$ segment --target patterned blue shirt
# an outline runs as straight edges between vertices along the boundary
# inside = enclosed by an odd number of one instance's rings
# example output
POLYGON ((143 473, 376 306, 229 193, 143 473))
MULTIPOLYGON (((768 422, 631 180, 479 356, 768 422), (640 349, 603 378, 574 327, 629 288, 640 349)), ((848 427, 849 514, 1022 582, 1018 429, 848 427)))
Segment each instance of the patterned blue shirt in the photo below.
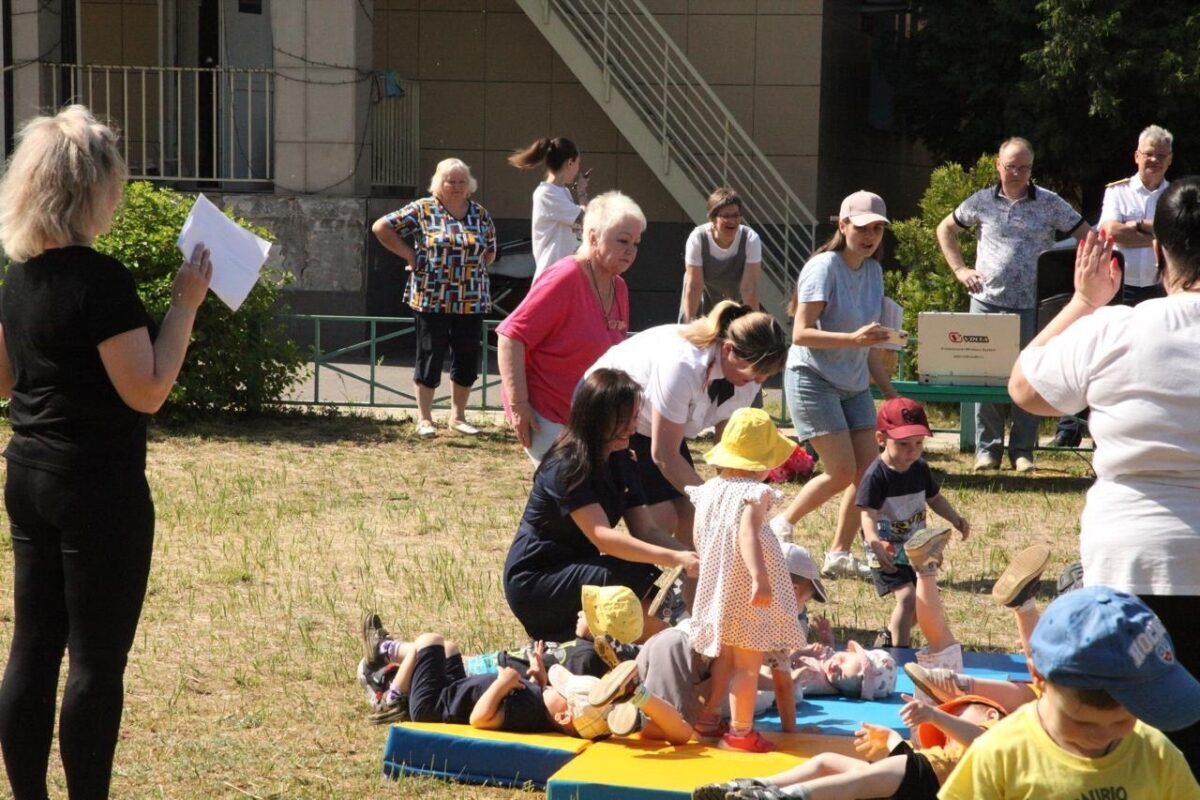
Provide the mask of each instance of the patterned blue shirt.
POLYGON ((979 227, 975 268, 982 276, 983 290, 975 298, 988 304, 1015 309, 1033 308, 1036 304, 1036 267, 1038 255, 1055 243, 1056 231, 1071 232, 1083 221, 1083 217, 1064 200, 1052 191, 1030 184, 1026 195, 1013 202, 1004 196, 999 185, 979 190, 960 204, 953 213, 954 222, 961 228, 979 227))

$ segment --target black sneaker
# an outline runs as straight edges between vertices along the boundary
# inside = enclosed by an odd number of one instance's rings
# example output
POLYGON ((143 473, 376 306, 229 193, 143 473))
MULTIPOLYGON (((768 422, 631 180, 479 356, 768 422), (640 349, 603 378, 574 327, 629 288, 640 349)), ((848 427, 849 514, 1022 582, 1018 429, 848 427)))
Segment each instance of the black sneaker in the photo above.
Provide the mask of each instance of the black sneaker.
POLYGON ((381 619, 377 613, 372 612, 364 615, 361 628, 361 638, 363 650, 363 658, 366 662, 368 671, 375 671, 383 668, 388 663, 380 651, 380 645, 391 638, 389 633, 383 626, 381 619))
POLYGON ((408 695, 400 695, 398 700, 388 703, 385 694, 376 707, 368 716, 368 720, 373 724, 384 724, 410 721, 408 695))

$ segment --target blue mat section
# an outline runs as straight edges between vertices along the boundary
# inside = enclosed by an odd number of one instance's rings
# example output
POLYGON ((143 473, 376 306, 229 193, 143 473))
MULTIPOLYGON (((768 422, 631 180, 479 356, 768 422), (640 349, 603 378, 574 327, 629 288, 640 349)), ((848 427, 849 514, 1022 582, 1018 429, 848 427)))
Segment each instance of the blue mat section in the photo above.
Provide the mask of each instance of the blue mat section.
POLYGON ((528 737, 531 741, 523 741, 514 735, 509 738, 473 735, 472 729, 466 726, 446 726, 446 731, 424 729, 396 724, 390 728, 383 759, 383 773, 392 779, 411 774, 429 776, 469 783, 505 786, 521 786, 530 784, 543 789, 550 777, 579 753, 585 743, 563 737, 564 743, 571 743, 568 748, 546 746, 541 742, 546 737, 528 737))
MULTIPOLYGON (((827 696, 807 697, 796 707, 796 722, 799 730, 807 730, 807 726, 820 733, 850 736, 865 722, 892 728, 908 739, 910 732, 901 722, 898 713, 904 703, 900 693, 912 694, 914 686, 902 668, 903 664, 916 661, 915 650, 906 648, 893 648, 888 651, 893 655, 899 668, 895 692, 887 698, 865 701, 833 695, 827 696)), ((1030 680, 1024 656, 1019 654, 965 652, 964 657, 965 672, 978 677, 1025 682, 1030 680)), ((756 725, 765 730, 780 731, 781 727, 778 715, 773 711, 756 719, 756 725)))

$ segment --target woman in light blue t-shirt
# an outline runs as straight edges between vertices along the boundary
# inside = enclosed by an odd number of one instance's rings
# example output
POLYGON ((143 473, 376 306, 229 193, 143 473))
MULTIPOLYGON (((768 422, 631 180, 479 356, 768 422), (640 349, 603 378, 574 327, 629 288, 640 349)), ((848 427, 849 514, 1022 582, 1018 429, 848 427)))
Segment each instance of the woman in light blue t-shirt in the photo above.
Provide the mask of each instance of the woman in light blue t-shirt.
POLYGON ((821 571, 828 576, 869 574, 869 569, 849 553, 859 522, 853 493, 864 471, 879 454, 874 435, 876 411, 868 386, 872 377, 887 397, 895 396, 880 351, 872 347, 887 341, 888 331, 879 322, 883 296, 882 267, 874 258, 888 223, 884 201, 876 194, 860 190, 842 200, 837 233, 802 267, 793 304, 794 324, 784 383, 788 405, 799 440, 808 440, 824 464, 824 472, 808 482, 771 525, 777 534, 789 540, 794 523, 849 486, 839 513, 838 529, 821 571))

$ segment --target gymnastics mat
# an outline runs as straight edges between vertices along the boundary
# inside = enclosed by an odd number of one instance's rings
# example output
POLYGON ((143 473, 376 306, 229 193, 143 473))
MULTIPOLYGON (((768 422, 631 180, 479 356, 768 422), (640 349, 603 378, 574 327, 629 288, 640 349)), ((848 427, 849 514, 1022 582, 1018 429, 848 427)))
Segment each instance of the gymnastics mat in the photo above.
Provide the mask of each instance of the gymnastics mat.
POLYGON ((542 788, 552 775, 588 746, 588 741, 559 734, 522 734, 474 729, 466 725, 409 722, 391 726, 385 748, 382 768, 386 777, 395 778, 411 774, 429 776, 469 783, 514 786, 529 784, 542 788))
POLYGON ((770 737, 779 747, 774 753, 758 754, 722 750, 714 746, 694 743, 676 747, 633 737, 595 742, 551 777, 547 786, 547 800, 678 800, 689 797, 692 789, 705 783, 720 782, 750 775, 762 775, 784 770, 818 753, 832 750, 849 755, 854 753, 852 740, 846 738, 797 734, 777 734, 770 737))
MULTIPOLYGON (((911 680, 903 670, 903 664, 916 661, 915 650, 907 648, 890 648, 890 652, 899 666, 895 692, 888 697, 867 701, 834 695, 807 697, 796 705, 796 722, 799 729, 826 734, 852 737, 863 721, 895 729, 907 739, 911 732, 900 720, 898 713, 904 702, 900 694, 912 694, 915 688, 911 680)), ((964 657, 964 672, 977 677, 1024 682, 1030 681, 1023 654, 965 652, 964 657)), ((768 731, 779 731, 781 727, 778 715, 774 709, 756 719, 756 726, 768 731)))

